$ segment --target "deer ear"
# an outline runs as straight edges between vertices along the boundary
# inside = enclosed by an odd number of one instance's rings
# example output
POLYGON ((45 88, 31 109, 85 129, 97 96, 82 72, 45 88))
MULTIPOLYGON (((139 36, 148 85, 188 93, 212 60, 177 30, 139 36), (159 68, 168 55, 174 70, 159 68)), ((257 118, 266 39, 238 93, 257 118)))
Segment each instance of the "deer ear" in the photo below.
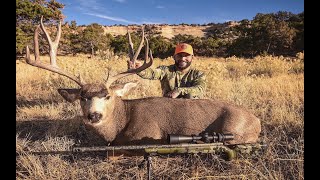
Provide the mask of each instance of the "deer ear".
POLYGON ((71 103, 80 98, 80 89, 58 89, 58 93, 67 101, 71 103))
POLYGON ((121 97, 127 94, 132 88, 137 86, 137 83, 133 82, 128 82, 130 83, 121 84, 115 85, 117 86, 112 87, 113 90, 116 95, 121 97))

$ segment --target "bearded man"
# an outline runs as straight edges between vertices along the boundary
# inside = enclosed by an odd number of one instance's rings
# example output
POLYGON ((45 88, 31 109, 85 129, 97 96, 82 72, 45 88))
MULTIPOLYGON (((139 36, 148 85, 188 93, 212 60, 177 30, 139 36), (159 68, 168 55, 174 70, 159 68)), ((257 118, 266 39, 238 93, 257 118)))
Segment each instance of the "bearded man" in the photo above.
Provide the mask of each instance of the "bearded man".
MULTIPOLYGON (((198 98, 203 98, 205 89, 205 74, 202 72, 192 67, 191 66, 194 55, 192 46, 186 43, 183 43, 176 45, 175 52, 173 56, 175 63, 171 65, 167 66, 160 66, 154 69, 148 68, 136 74, 145 79, 156 80, 160 80, 163 94, 164 97, 175 98, 187 98, 191 99, 198 98)), ((142 65, 140 63, 136 63, 136 68, 142 65)))

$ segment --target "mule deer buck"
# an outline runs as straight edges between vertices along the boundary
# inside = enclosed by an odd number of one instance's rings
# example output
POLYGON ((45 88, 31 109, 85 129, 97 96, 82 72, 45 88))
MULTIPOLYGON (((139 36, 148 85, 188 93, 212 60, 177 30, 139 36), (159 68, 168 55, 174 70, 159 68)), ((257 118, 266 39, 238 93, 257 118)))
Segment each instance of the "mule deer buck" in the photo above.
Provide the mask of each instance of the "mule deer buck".
POLYGON ((81 87, 77 89, 58 89, 59 94, 68 102, 72 102, 79 100, 84 115, 83 121, 87 128, 91 128, 108 142, 110 142, 114 145, 145 144, 164 143, 168 134, 183 134, 187 135, 200 134, 204 132, 231 133, 234 135, 234 139, 226 142, 226 145, 249 143, 257 143, 261 128, 260 120, 250 112, 243 108, 223 102, 211 99, 177 99, 162 97, 154 97, 126 100, 120 98, 136 85, 136 83, 130 82, 120 85, 111 85, 118 79, 127 76, 135 74, 151 66, 153 62, 152 54, 146 37, 142 27, 142 38, 139 46, 135 54, 131 40, 130 34, 128 31, 128 38, 130 46, 130 61, 135 62, 145 42, 145 55, 144 64, 140 67, 136 69, 131 69, 108 78, 106 84, 87 84, 78 78, 64 71, 57 66, 56 61, 56 56, 59 40, 61 33, 61 20, 58 26, 58 33, 54 42, 52 42, 45 28, 41 18, 41 23, 35 30, 34 38, 35 56, 35 61, 31 60, 30 56, 29 47, 26 48, 26 62, 31 65, 51 71, 67 77, 76 82, 81 87), (41 63, 39 54, 38 33, 40 28, 44 33, 49 44, 50 50, 50 64, 41 63))

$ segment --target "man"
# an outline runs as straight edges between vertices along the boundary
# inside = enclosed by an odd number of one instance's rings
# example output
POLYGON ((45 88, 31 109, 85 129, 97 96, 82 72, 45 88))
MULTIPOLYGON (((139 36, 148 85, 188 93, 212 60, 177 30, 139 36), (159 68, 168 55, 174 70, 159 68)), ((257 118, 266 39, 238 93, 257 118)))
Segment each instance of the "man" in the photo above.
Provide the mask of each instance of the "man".
MULTIPOLYGON (((204 73, 191 67, 192 61, 194 56, 193 49, 191 45, 185 43, 181 43, 176 46, 174 55, 173 56, 175 62, 173 65, 165 66, 160 66, 155 69, 149 68, 136 74, 145 79, 156 80, 160 80, 163 93, 163 97, 176 98, 191 98, 189 99, 198 98, 202 98, 205 90, 205 77, 204 73)), ((139 62, 137 66, 138 67, 142 65, 139 62)))

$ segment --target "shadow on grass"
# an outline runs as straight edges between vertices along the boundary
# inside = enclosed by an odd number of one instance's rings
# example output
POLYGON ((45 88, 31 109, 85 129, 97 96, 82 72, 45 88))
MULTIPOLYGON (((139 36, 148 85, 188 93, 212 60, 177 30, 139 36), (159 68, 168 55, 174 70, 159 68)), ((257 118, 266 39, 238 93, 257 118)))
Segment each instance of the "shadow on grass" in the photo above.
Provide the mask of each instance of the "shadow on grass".
MULTIPOLYGON (((85 128, 81 121, 80 117, 77 117, 73 119, 60 120, 56 119, 52 120, 47 120, 31 119, 27 121, 16 121, 16 134, 18 138, 24 139, 28 139, 31 145, 31 150, 33 145, 38 143, 35 142, 43 142, 47 141, 48 137, 53 138, 62 137, 66 137, 73 140, 76 146, 86 147, 99 146, 105 146, 108 144, 102 138, 93 132, 85 128)), ((89 158, 94 158, 103 159, 107 156, 107 152, 101 152, 79 153, 74 153, 70 151, 41 151, 29 152, 26 149, 25 153, 36 155, 44 156, 49 155, 56 155, 60 154, 62 158, 71 161, 75 161, 76 159, 89 158)), ((22 153, 17 152, 17 156, 22 153)))
POLYGON ((29 100, 21 98, 17 98, 19 99, 16 99, 16 106, 19 107, 32 107, 40 105, 51 104, 57 104, 62 102, 58 100, 54 100, 50 99, 51 100, 45 99, 29 100))
POLYGON ((57 137, 66 137, 74 140, 76 144, 80 144, 82 146, 91 146, 106 145, 106 142, 99 136, 93 132, 85 128, 81 121, 80 117, 77 117, 73 119, 60 120, 56 119, 46 120, 32 119, 25 121, 16 121, 16 133, 19 138, 27 138, 30 142, 40 141, 44 141, 48 137, 54 138, 57 137))

